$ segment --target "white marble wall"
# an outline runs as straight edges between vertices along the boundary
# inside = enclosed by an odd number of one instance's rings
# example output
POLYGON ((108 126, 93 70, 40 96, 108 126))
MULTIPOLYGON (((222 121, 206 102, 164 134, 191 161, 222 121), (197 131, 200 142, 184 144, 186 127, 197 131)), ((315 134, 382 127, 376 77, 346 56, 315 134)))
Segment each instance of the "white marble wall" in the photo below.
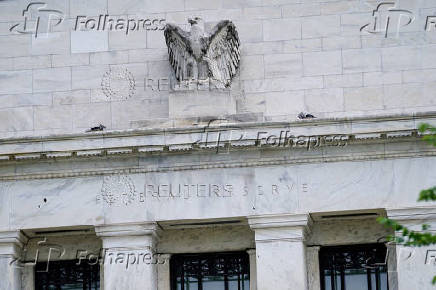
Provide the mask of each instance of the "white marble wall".
POLYGON ((221 251, 242 251, 253 248, 255 247, 254 238, 254 233, 249 229, 248 225, 233 226, 205 226, 198 228, 173 229, 173 230, 165 228, 161 235, 161 237, 157 246, 157 251, 160 253, 169 253, 173 254, 180 253, 195 253, 221 251))
MULTIPOLYGON (((375 217, 366 217, 362 216, 353 218, 347 218, 325 219, 321 218, 324 214, 319 214, 312 226, 310 235, 307 240, 307 244, 306 253, 307 257, 308 287, 309 290, 320 290, 319 253, 320 248, 324 246, 334 246, 358 244, 362 244, 385 243, 387 240, 387 236, 394 234, 392 229, 385 227, 377 222, 375 217)), ((396 289, 396 257, 395 248, 388 248, 387 262, 388 266, 389 285, 390 289, 396 289)))
MULTIPOLYGON (((401 245, 396 245, 391 248, 395 253, 396 259, 396 269, 395 273, 396 281, 395 289, 402 290, 414 288, 426 290, 430 290, 434 288, 432 282, 435 275, 434 266, 436 265, 435 260, 435 249, 434 245, 418 247, 412 247, 401 245)), ((430 225, 429 232, 435 235, 436 219, 436 211, 434 207, 429 207, 425 208, 409 208, 394 210, 387 210, 388 217, 406 226, 411 230, 418 232, 422 232, 422 224, 430 225)), ((402 237, 401 232, 396 232, 395 236, 402 237)))
POLYGON ((8 289, 20 290, 22 286, 22 266, 20 262, 23 247, 27 241, 27 237, 19 231, 2 231, 0 234, 0 273, 1 277, 0 282, 0 289, 3 290, 10 290, 8 289))
MULTIPOLYGON (((155 253, 159 254, 159 259, 165 259, 165 263, 126 269, 124 263, 121 269, 113 269, 114 265, 103 260, 101 271, 103 275, 102 285, 108 286, 112 283, 129 283, 133 288, 138 283, 144 285, 151 280, 138 281, 127 277, 132 273, 154 277, 156 286, 150 289, 169 290, 169 266, 171 254, 230 251, 252 251, 251 282, 251 289, 267 289, 271 283, 278 283, 277 287, 295 287, 299 282, 299 289, 319 290, 319 275, 318 252, 321 246, 360 244, 382 242, 392 231, 384 228, 376 222, 374 218, 356 217, 352 219, 343 218, 331 221, 316 217, 314 221, 304 222, 299 215, 270 215, 249 219, 250 227, 246 224, 236 225, 179 227, 174 230, 171 222, 162 223, 158 239, 152 248, 148 248, 144 240, 136 237, 147 237, 149 233, 131 230, 132 225, 121 225, 116 227, 116 235, 113 230, 103 232, 99 227, 96 233, 80 234, 72 228, 70 232, 44 234, 40 233, 35 237, 33 231, 26 231, 27 235, 33 236, 24 246, 21 261, 25 262, 23 269, 7 266, 8 280, 10 284, 0 283, 6 289, 18 289, 22 279, 22 289, 31 289, 29 285, 33 285, 33 262, 38 261, 70 260, 82 257, 84 263, 93 262, 90 254, 101 254, 102 247, 106 249, 105 255, 113 249, 117 253, 124 252, 130 255, 135 251, 154 249, 155 253), (55 251, 49 256, 49 248, 55 249, 60 246, 62 253, 55 251), (122 273, 124 278, 118 281, 118 273, 122 273), (301 226, 302 222, 308 226, 301 226), (288 273, 286 269, 293 269, 288 273)), ((414 249, 400 246, 389 247, 388 262, 391 289, 408 289, 410 283, 419 284, 422 289, 431 289, 432 266, 436 255, 431 247, 414 249)), ((410 225, 420 223, 416 218, 434 212, 429 209, 423 209, 412 215, 418 209, 410 209, 404 215, 404 211, 388 211, 388 215, 410 225), (405 217, 410 218, 409 222, 405 221, 405 217)))
POLYGON ((140 127, 166 127, 191 125, 198 116, 237 118, 241 120, 294 120, 300 111, 308 111, 318 116, 343 116, 426 111, 436 109, 433 97, 436 61, 433 55, 436 31, 432 25, 425 31, 426 17, 434 15, 435 4, 431 1, 394 1, 399 9, 409 10, 415 18, 411 24, 401 28, 397 35, 398 15, 392 15, 392 26, 386 39, 383 33, 370 33, 360 28, 374 20, 372 13, 381 1, 306 1, 216 0, 199 1, 193 0, 134 0, 127 5, 121 0, 95 1, 91 4, 77 0, 45 1, 47 8, 61 11, 66 19, 59 25, 52 28, 52 32, 37 35, 12 33, 9 29, 16 24, 24 24, 23 12, 30 0, 7 0, 0 3, 0 136, 37 135, 51 133, 81 132, 102 122, 108 129, 122 129, 140 127), (188 17, 199 16, 212 23, 225 18, 234 21, 238 30, 242 45, 241 67, 231 91, 221 94, 209 94, 199 97, 194 94, 172 94, 167 91, 152 89, 160 79, 168 79, 170 72, 162 30, 138 30, 127 34, 123 31, 74 31, 77 16, 97 17, 101 14, 137 18, 160 19, 186 26, 188 17), (101 87, 102 77, 109 68, 126 68, 134 75, 136 82, 135 94, 127 100, 112 99, 103 94, 101 87))
POLYGON ((331 246, 351 244, 360 244, 371 243, 386 242, 386 236, 394 234, 393 230, 382 225, 377 222, 375 217, 367 217, 361 216, 354 219, 347 218, 329 219, 316 219, 316 221, 311 228, 311 234, 307 241, 307 246, 331 246))
MULTIPOLYGON (((224 218, 277 213, 298 213, 369 209, 412 207, 418 205, 416 201, 417 195, 422 188, 431 187, 436 177, 434 172, 434 157, 354 162, 345 162, 299 165, 225 169, 187 170, 178 172, 135 174, 129 175, 120 187, 116 183, 105 188, 105 178, 101 176, 6 182, 8 189, 3 197, 7 202, 1 204, 1 211, 7 218, 1 220, 2 227, 18 229, 137 222, 147 220, 161 221, 183 219, 224 218), (190 193, 183 191, 181 195, 173 190, 173 196, 169 196, 169 183, 174 187, 189 185, 190 193), (217 186, 219 190, 215 193, 208 190, 217 186), (160 194, 155 192, 160 184, 160 194), (423 172, 422 168, 429 169, 423 172)), ((106 178, 106 183, 111 184, 110 179, 119 180, 119 176, 106 178)))

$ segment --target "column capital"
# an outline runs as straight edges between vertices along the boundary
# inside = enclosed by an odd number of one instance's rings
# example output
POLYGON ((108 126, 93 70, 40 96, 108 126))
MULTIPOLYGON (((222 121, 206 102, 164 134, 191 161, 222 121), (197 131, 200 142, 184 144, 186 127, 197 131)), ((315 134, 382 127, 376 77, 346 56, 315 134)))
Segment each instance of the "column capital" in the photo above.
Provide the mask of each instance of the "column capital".
POLYGON ((161 253, 159 254, 161 261, 162 259, 166 262, 162 263, 165 264, 169 263, 169 261, 173 254, 167 253, 161 253))
POLYGON ((386 209, 387 215, 389 218, 394 219, 399 221, 404 220, 420 220, 427 219, 436 220, 436 207, 415 207, 411 208, 390 209, 386 209))
POLYGON ((386 210, 388 218, 392 219, 401 224, 408 227, 411 227, 411 229, 419 231, 422 224, 428 224, 433 226, 428 230, 432 231, 436 231, 436 207, 414 207, 412 208, 390 209, 386 210))
POLYGON ((102 238, 104 248, 153 248, 159 237, 159 225, 155 222, 146 222, 144 223, 120 224, 100 225, 95 227, 96 235, 102 238))
POLYGON ((309 235, 312 223, 312 219, 309 214, 276 214, 272 215, 265 215, 251 216, 247 217, 249 226, 255 231, 256 242, 268 242, 277 240, 298 241, 304 241, 306 236, 309 235))
POLYGON ((18 231, 10 231, 0 232, 0 255, 10 255, 16 257, 20 256, 20 251, 28 239, 21 231, 17 230, 18 231))
POLYGON ((312 224, 312 220, 309 214, 273 214, 271 215, 261 215, 251 216, 247 217, 249 225, 252 229, 265 228, 292 227, 305 226, 309 226, 312 224))
POLYGON ((255 255, 256 253, 256 249, 247 249, 246 251, 248 255, 255 255))

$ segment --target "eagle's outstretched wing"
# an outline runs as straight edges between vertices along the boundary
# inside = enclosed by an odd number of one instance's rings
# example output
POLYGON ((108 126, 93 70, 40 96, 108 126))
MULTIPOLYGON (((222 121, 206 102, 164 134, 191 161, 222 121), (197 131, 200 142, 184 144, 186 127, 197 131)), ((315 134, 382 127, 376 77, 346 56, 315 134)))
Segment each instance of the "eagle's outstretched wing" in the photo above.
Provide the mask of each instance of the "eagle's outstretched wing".
POLYGON ((226 87, 230 85, 232 77, 236 74, 240 59, 240 55, 239 46, 240 44, 237 31, 234 24, 228 20, 222 20, 214 28, 209 39, 209 45, 206 52, 205 58, 209 64, 209 68, 213 78, 223 83, 226 87))
POLYGON ((185 79, 186 75, 186 64, 188 59, 192 57, 192 50, 189 43, 188 38, 188 33, 184 31, 176 25, 166 24, 164 32, 166 42, 168 49, 169 61, 175 73, 175 76, 178 81, 185 79))

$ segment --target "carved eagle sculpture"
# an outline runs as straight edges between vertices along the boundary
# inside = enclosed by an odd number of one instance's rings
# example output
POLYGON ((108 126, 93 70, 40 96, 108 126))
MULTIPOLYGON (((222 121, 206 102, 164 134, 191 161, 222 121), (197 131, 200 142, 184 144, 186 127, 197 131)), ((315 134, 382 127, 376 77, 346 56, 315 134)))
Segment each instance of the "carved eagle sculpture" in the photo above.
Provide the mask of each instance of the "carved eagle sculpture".
POLYGON ((221 87, 229 87, 232 79, 236 73, 238 68, 240 59, 239 42, 238 34, 234 25, 231 21, 227 20, 220 21, 209 33, 205 33, 204 28, 204 23, 201 18, 196 17, 187 21, 191 24, 191 30, 188 32, 173 24, 166 24, 164 33, 168 50, 170 64, 174 70, 175 76, 178 81, 187 80, 205 80, 210 78, 218 82, 221 87))

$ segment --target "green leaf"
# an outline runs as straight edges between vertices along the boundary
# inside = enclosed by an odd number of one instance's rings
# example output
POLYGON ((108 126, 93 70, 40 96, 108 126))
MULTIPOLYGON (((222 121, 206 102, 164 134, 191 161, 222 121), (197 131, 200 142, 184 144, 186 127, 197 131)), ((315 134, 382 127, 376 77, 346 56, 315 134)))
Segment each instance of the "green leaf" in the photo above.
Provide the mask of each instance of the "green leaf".
POLYGON ((419 124, 418 128, 419 132, 424 133, 430 126, 430 125, 426 123, 423 123, 419 124))
POLYGON ((433 187, 429 189, 422 190, 419 195, 418 201, 436 201, 436 187, 433 187))
POLYGON ((436 128, 433 126, 427 123, 423 123, 419 124, 418 128, 419 132, 424 133, 428 131, 428 132, 432 133, 436 133, 436 128))

